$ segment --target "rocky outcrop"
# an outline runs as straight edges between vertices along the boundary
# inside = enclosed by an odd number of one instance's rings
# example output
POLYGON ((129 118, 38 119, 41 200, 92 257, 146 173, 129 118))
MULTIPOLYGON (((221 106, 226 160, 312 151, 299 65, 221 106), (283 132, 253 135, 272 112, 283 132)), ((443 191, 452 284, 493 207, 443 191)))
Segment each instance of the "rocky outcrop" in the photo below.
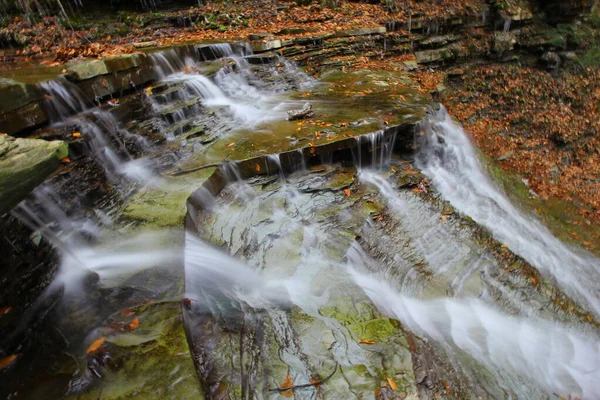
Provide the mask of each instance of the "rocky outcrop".
POLYGON ((58 167, 60 160, 68 155, 67 145, 63 142, 32 139, 17 139, 6 135, 0 137, 0 215, 6 213, 25 197, 51 173, 58 167))

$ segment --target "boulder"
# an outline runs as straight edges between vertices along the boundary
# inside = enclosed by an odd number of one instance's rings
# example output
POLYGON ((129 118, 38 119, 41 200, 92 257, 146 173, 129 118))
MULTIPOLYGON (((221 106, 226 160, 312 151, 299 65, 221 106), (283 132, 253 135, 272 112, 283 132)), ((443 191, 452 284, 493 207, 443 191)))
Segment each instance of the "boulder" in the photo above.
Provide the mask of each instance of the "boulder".
POLYGON ((20 139, 5 135, 0 137, 0 216, 9 211, 22 200, 51 173, 59 166, 60 160, 68 155, 68 149, 67 144, 61 141, 48 141, 37 139, 20 139))

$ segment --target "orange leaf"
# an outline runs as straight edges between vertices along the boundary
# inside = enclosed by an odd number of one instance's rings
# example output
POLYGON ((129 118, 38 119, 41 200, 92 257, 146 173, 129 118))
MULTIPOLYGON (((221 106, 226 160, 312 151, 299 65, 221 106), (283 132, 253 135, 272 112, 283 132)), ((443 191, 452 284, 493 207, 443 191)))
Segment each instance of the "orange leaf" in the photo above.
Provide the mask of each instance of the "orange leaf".
POLYGON ((397 386, 395 382, 389 377, 386 378, 388 384, 393 391, 395 391, 397 388, 397 386))
POLYGON ((509 246, 505 244, 502 244, 501 247, 502 248, 506 249, 510 247, 509 246))
POLYGON ((120 315, 125 316, 130 316, 135 314, 135 311, 132 309, 128 308, 120 311, 120 315))
POLYGON ((257 172, 260 172, 261 168, 259 164, 256 164, 255 168, 257 172))
POLYGON ((11 311, 12 307, 8 306, 9 307, 0 308, 0 316, 6 315, 7 314, 11 311))
POLYGON ((78 138, 81 137, 81 133, 79 132, 74 132, 73 134, 72 132, 72 137, 74 138, 78 138))
POLYGON ((105 337, 101 337, 93 342, 88 348, 86 351, 86 354, 91 354, 98 350, 104 343, 106 338, 105 337))
POLYGON ((72 161, 67 157, 65 157, 60 160, 63 163, 69 163, 72 161))
POLYGON ((359 342, 359 343, 364 344, 375 344, 376 342, 371 340, 361 339, 359 342))
POLYGON ((235 143, 235 142, 232 142, 230 143, 225 146, 230 147, 236 144, 235 143))
POLYGON ((18 354, 14 354, 9 356, 1 358, 0 359, 0 371, 1 371, 12 364, 19 356, 18 354))
POLYGON ((530 280, 533 285, 537 285, 537 281, 535 277, 530 277, 530 280))
POLYGON ((447 216, 446 215, 442 215, 441 217, 442 221, 445 221, 443 222, 447 221, 447 216))
POLYGON ((134 330, 138 327, 139 323, 139 319, 137 318, 136 317, 128 326, 128 327, 130 331, 134 330))
MULTIPOLYGON (((291 388, 293 385, 293 381, 291 376, 287 375, 284 380, 284 381, 280 386, 281 389, 291 388)), ((294 396, 292 390, 287 390, 280 393, 285 397, 290 397, 294 396)))
POLYGON ((320 383, 319 383, 320 381, 316 379, 311 379, 311 384, 315 387, 320 387, 320 383))
POLYGON ((344 188, 344 193, 346 196, 350 196, 351 195, 351 191, 350 190, 346 188, 345 190, 344 188))

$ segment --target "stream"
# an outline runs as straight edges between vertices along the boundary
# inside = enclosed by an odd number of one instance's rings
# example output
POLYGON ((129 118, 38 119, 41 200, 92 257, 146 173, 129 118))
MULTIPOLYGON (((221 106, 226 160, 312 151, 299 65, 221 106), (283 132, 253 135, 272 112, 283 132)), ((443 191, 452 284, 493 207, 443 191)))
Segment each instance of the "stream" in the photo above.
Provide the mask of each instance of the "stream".
POLYGON ((71 163, 50 177, 12 211, 12 215, 34 231, 31 240, 45 240, 57 251, 57 273, 36 301, 15 320, 9 334, 0 341, 0 356, 18 354, 16 363, 0 374, 0 395, 8 399, 125 399, 240 399, 292 397, 300 399, 600 399, 600 258, 559 239, 529 210, 517 204, 490 177, 469 137, 446 111, 396 77, 381 71, 324 74, 317 81, 280 55, 265 63, 256 63, 248 45, 210 44, 211 57, 175 49, 159 50, 149 54, 158 81, 111 102, 87 98, 75 85, 62 78, 38 84, 45 91, 53 122, 40 137, 71 137, 71 163), (287 111, 301 109, 308 103, 318 114, 309 121, 286 121, 287 111))

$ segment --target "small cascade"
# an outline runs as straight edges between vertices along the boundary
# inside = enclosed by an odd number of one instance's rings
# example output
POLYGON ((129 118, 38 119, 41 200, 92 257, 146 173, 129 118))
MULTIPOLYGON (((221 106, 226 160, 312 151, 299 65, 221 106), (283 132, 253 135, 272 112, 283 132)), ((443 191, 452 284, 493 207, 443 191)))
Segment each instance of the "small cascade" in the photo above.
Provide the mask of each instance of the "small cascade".
POLYGON ((285 174, 282 166, 281 159, 279 154, 273 154, 267 156, 268 160, 273 163, 276 167, 277 169, 277 173, 281 182, 285 182, 286 180, 285 174))
POLYGON ((381 169, 390 162, 394 149, 396 138, 396 132, 387 133, 384 129, 378 131, 356 137, 357 147, 353 151, 354 164, 359 168, 364 168, 381 169), (366 164, 367 160, 363 159, 366 153, 369 158, 370 164, 366 164))
POLYGON ((421 124, 418 139, 419 152, 417 156, 417 165, 431 180, 435 186, 452 205, 488 229, 497 239, 538 269, 542 274, 553 279, 569 296, 600 317, 600 260, 582 249, 574 248, 563 243, 535 218, 515 207, 507 197, 492 181, 485 172, 469 139, 461 127, 454 122, 443 108, 433 114, 421 124))
POLYGON ((503 28, 503 32, 506 33, 510 32, 512 20, 510 18, 506 18, 508 19, 505 19, 503 28))
POLYGON ((85 96, 76 85, 68 81, 64 77, 60 79, 39 83, 40 88, 45 92, 45 99, 44 104, 51 121, 54 123, 59 122, 73 115, 92 107, 93 105, 85 96))
POLYGON ((149 55, 154 65, 154 69, 159 79, 163 79, 168 76, 183 70, 186 67, 184 62, 174 49, 168 49, 170 50, 155 52, 149 55))
MULTIPOLYGON (((598 339, 540 320, 505 315, 477 300, 444 299, 424 301, 402 296, 387 285, 373 278, 350 269, 355 281, 384 314, 399 320, 413 332, 422 337, 427 337, 450 348, 462 350, 502 378, 517 393, 525 395, 527 386, 532 383, 549 393, 554 393, 567 398, 598 398, 600 394, 600 381, 596 378, 600 372, 600 349, 598 339)), ((531 390, 528 398, 537 398, 544 395, 531 390)))

